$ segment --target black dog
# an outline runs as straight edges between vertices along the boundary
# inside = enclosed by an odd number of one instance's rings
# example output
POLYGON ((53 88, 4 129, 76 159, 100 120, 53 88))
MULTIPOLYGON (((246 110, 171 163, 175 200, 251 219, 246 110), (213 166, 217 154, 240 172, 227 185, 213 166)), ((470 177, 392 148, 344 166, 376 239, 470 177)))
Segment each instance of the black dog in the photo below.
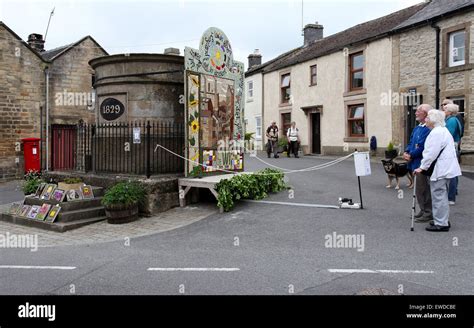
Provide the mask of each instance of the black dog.
POLYGON ((408 188, 413 188, 413 175, 411 171, 407 168, 407 163, 397 163, 392 160, 382 160, 383 167, 388 176, 389 184, 385 187, 389 189, 392 187, 392 181, 396 178, 396 190, 400 190, 400 183, 399 179, 402 177, 407 176, 409 181, 408 188))

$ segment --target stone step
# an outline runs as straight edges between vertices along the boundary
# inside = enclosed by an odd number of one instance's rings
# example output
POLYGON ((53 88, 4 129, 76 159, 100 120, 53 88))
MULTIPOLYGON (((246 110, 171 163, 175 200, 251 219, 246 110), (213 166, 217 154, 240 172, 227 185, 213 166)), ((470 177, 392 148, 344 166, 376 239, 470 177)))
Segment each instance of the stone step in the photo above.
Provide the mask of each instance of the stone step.
POLYGON ((37 205, 41 206, 44 202, 45 203, 53 205, 59 204, 61 207, 61 212, 67 212, 76 210, 80 209, 100 207, 101 203, 102 197, 97 197, 93 199, 87 200, 79 200, 75 201, 58 203, 57 201, 53 200, 41 200, 37 198, 29 197, 25 197, 24 203, 27 205, 37 205))
POLYGON ((96 217, 100 217, 105 216, 105 208, 101 206, 96 207, 80 209, 71 211, 64 212, 60 211, 57 217, 56 223, 62 223, 82 220, 96 217))
POLYGON ((70 222, 62 222, 54 223, 55 227, 55 231, 62 232, 79 228, 84 226, 87 225, 106 220, 106 216, 99 216, 101 217, 96 217, 85 219, 77 220, 70 222))
POLYGON ((15 216, 8 214, 0 214, 0 220, 3 221, 12 223, 41 229, 46 230, 60 232, 64 232, 69 230, 76 229, 83 226, 101 221, 106 220, 106 217, 104 216, 82 219, 70 222, 58 222, 52 223, 15 216))

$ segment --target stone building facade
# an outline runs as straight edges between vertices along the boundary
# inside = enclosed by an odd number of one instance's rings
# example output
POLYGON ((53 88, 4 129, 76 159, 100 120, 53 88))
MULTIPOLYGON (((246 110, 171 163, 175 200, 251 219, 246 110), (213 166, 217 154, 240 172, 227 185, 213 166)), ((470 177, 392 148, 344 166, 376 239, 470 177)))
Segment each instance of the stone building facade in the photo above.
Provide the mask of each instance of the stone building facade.
MULTIPOLYGON (((88 36, 72 44, 44 52, 44 42, 41 35, 35 34, 30 35, 28 42, 24 41, 4 23, 0 21, 0 78, 2 82, 0 86, 0 180, 22 177, 24 171, 22 139, 33 137, 42 138, 42 167, 46 165, 45 155, 46 105, 46 75, 49 71, 49 124, 74 125, 81 121, 93 121, 95 117, 94 111, 89 109, 90 105, 87 94, 93 94, 92 80, 93 71, 87 62, 96 57, 108 54, 94 39, 88 36), (85 103, 81 98, 86 93, 85 103)), ((51 141, 53 131, 49 128, 51 141)))
MULTIPOLYGON (((463 10, 445 13, 449 4, 445 3, 437 8, 433 8, 426 13, 422 11, 410 21, 400 27, 400 33, 396 35, 393 52, 399 54, 397 59, 394 63, 394 75, 399 82, 399 93, 409 93, 416 90, 417 95, 422 97, 422 101, 432 105, 435 109, 443 99, 449 98, 459 105, 465 119, 465 131, 461 149, 467 154, 463 158, 463 164, 474 164, 474 137, 473 133, 474 123, 474 8, 466 6, 463 10), (452 53, 452 34, 463 34, 460 40, 464 43, 463 55, 465 63, 455 64, 449 60, 452 53), (438 48, 440 52, 439 81, 439 101, 437 105, 436 92, 436 49, 437 31, 436 27, 439 27, 439 44, 438 48), (443 14, 442 18, 437 16, 443 14)), ((394 111, 394 129, 397 133, 396 140, 406 144, 409 138, 410 124, 409 112, 405 106, 399 106, 398 110, 394 111)), ((434 6, 436 1, 426 7, 434 6)), ((464 1, 453 1, 462 3, 464 1)))
MULTIPOLYGON (((285 53, 274 59, 249 69, 246 74, 246 80, 255 90, 263 89, 262 100, 254 104, 260 107, 264 130, 275 119, 282 133, 291 121, 295 121, 300 131, 301 143, 304 153, 315 153, 340 155, 355 150, 368 150, 373 136, 377 139, 378 152, 381 156, 391 141, 401 152, 407 143, 411 133, 416 124, 414 114, 416 108, 421 102, 431 104, 435 109, 444 98, 450 98, 462 108, 465 122, 465 133, 462 143, 464 164, 474 164, 474 138, 473 134, 474 114, 474 16, 472 0, 431 0, 356 26, 330 36, 315 40, 307 40, 315 35, 322 38, 322 33, 308 33, 303 46, 285 53), (349 86, 351 77, 358 74, 363 86, 352 92, 349 86), (449 62, 453 52, 453 35, 456 35, 456 58, 463 58, 464 62, 453 65, 449 62), (351 133, 350 128, 351 114, 359 117, 353 117, 362 133, 351 133), (362 58, 359 67, 352 67, 350 57, 360 53, 362 58), (289 92, 287 101, 282 101, 282 92, 289 92), (437 68, 437 48, 439 52, 439 76, 437 68), (437 33, 439 26, 439 45, 436 47, 437 33), (439 80, 439 91, 435 88, 439 80)), ((249 122, 260 114, 255 108, 249 122)), ((255 132, 255 124, 249 124, 247 131, 255 132)), ((318 24, 309 24, 310 28, 322 27, 318 24)))
POLYGON ((13 178, 21 174, 23 166, 23 155, 21 149, 21 138, 38 137, 40 134, 40 119, 41 108, 44 104, 44 92, 45 86, 44 69, 47 65, 44 59, 32 48, 4 24, 0 22, 0 144, 0 179, 13 178))
POLYGON ((356 150, 368 150, 371 138, 376 137, 378 144, 378 151, 381 155, 393 139, 392 120, 393 104, 382 100, 398 90, 398 82, 393 80, 392 69, 394 57, 391 30, 412 16, 427 5, 423 3, 353 27, 330 36, 323 37, 322 26, 318 24, 310 24, 305 27, 305 36, 303 45, 270 61, 249 69, 246 75, 247 82, 254 81, 253 89, 262 89, 261 111, 263 119, 263 132, 274 119, 280 128, 282 137, 292 121, 296 122, 301 141, 301 148, 305 154, 342 155, 356 150))
POLYGON ((50 69, 50 90, 49 94, 51 122, 53 124, 77 124, 80 120, 89 123, 95 122, 95 110, 94 106, 95 92, 93 84, 95 77, 94 69, 89 65, 89 60, 106 55, 107 53, 92 37, 88 36, 74 43, 74 44, 44 52, 43 57, 51 62, 50 69))

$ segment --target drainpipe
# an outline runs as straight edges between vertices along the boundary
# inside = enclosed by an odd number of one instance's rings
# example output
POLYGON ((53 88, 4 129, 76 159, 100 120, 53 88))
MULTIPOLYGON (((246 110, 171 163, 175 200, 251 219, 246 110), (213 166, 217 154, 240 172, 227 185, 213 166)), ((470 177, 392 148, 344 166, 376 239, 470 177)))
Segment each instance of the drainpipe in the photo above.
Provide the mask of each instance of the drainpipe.
POLYGON ((40 171, 44 170, 43 169, 43 131, 43 106, 40 106, 40 171))
POLYGON ((46 108, 46 119, 45 117, 46 125, 46 155, 45 153, 46 158, 46 162, 45 171, 49 171, 49 120, 49 69, 47 68, 45 69, 46 85, 46 100, 45 104, 46 108))
POLYGON ((262 85, 261 89, 262 94, 261 109, 261 139, 262 137, 261 143, 262 151, 266 151, 265 145, 266 145, 265 139, 266 137, 266 126, 264 122, 264 114, 265 98, 264 79, 264 75, 263 70, 261 74, 262 76, 262 85))
POLYGON ((436 71, 435 92, 435 99, 436 103, 435 107, 436 109, 440 109, 440 61, 440 48, 441 30, 439 26, 438 26, 433 22, 430 26, 435 29, 436 33, 436 71))

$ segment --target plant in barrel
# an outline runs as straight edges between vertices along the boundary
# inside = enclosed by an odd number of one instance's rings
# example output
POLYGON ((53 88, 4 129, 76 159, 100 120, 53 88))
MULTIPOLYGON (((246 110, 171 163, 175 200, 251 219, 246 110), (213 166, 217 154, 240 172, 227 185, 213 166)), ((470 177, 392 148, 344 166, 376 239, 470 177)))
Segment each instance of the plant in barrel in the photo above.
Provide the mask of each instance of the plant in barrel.
POLYGON ((139 208, 144 202, 146 193, 144 188, 140 183, 135 181, 136 182, 120 182, 107 190, 101 202, 105 209, 108 223, 117 224, 125 223, 134 221, 138 218, 139 208))

